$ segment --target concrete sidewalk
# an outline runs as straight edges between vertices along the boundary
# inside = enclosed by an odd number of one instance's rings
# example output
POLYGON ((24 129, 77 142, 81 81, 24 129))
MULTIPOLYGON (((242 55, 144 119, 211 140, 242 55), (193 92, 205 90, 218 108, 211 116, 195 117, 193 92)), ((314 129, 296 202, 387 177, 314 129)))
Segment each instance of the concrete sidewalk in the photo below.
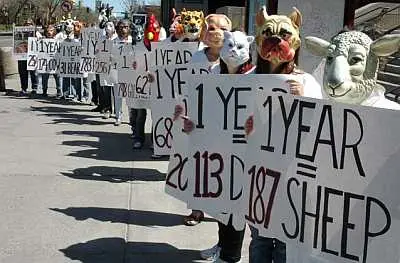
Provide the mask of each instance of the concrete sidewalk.
MULTIPOLYGON (((56 100, 52 97, 44 99, 38 98, 18 97, 15 91, 0 97, 0 148, 0 191, 1 195, 0 210, 0 262, 25 263, 56 263, 60 262, 113 263, 130 262, 134 263, 173 262, 204 262, 199 260, 199 250, 211 247, 217 240, 217 224, 209 220, 195 227, 188 227, 181 225, 183 215, 189 214, 185 204, 170 197, 164 193, 164 175, 168 165, 167 161, 154 161, 150 159, 151 151, 147 148, 136 152, 132 150, 132 142, 129 136, 130 129, 127 123, 117 128, 113 124, 114 119, 104 120, 98 114, 90 112, 91 106, 72 104, 56 100)), ((16 79, 6 80, 8 89, 20 90, 16 79)), ((243 251, 243 262, 248 262, 247 254, 249 238, 247 233, 243 251)), ((55 94, 55 88, 50 88, 51 93, 55 94)), ((147 131, 151 130, 148 122, 147 131)), ((127 122, 126 114, 123 122, 127 122)))

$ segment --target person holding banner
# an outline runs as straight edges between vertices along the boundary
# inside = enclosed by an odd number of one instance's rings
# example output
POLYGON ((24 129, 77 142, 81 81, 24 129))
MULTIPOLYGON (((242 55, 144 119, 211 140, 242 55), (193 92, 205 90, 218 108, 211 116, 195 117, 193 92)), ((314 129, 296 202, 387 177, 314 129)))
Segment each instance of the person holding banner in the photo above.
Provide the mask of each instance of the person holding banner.
MULTIPOLYGON (((147 115, 147 110, 144 108, 130 108, 130 122, 132 131, 133 141, 134 139, 133 146, 134 149, 142 149, 145 139, 145 123, 147 115)), ((158 42, 163 40, 160 35, 160 33, 162 30, 160 23, 152 13, 145 25, 143 42, 140 42, 143 44, 147 51, 151 51, 151 42, 158 42)), ((152 157, 154 160, 162 157, 153 153, 152 157)), ((137 44, 135 40, 135 46, 137 44)))
MULTIPOLYGON (((209 14, 205 19, 206 28, 201 31, 200 38, 204 43, 206 47, 194 53, 191 60, 191 63, 204 63, 210 72, 220 63, 220 52, 223 46, 224 35, 223 32, 232 30, 232 23, 230 19, 226 16, 222 14, 209 14)), ((184 217, 184 224, 188 226, 194 226, 200 223, 204 216, 204 212, 197 210, 192 210, 192 213, 189 215, 184 217)))
MULTIPOLYGON (((257 63, 256 74, 288 74, 293 75, 293 80, 287 80, 291 94, 296 95, 322 99, 322 89, 313 76, 300 70, 297 66, 301 42, 299 30, 302 22, 301 12, 294 7, 294 11, 287 16, 283 15, 277 15, 269 16, 266 11, 266 7, 264 5, 256 16, 256 29, 257 63)), ((250 262, 255 263, 286 263, 286 244, 278 239, 260 236, 257 229, 254 227, 250 226, 252 239, 249 250, 250 262)), ((252 116, 246 121, 245 130, 247 135, 251 134, 253 127, 253 118, 252 116)))
MULTIPOLYGON (((75 78, 74 83, 75 81, 75 87, 77 98, 79 102, 85 103, 89 101, 90 93, 88 77, 89 77, 87 72, 84 72, 81 78, 75 78), (83 89, 82 91, 82 87, 83 85, 83 89)), ((79 21, 75 21, 74 24, 74 34, 75 38, 81 40, 82 38, 81 32, 83 27, 83 23, 79 21)))
MULTIPOLYGON (((41 83, 43 94, 43 96, 47 97, 48 83, 49 78, 50 74, 48 73, 41 73, 40 76, 41 83)), ((45 38, 52 39, 54 39, 56 35, 56 29, 54 25, 47 25, 44 30, 44 32, 45 38)), ((62 95, 62 91, 60 87, 60 78, 58 74, 54 73, 53 76, 56 84, 57 96, 57 97, 61 97, 62 95)))
MULTIPOLYGON (((214 68, 213 73, 218 74, 250 74, 254 73, 256 66, 252 64, 250 53, 250 45, 254 40, 254 36, 247 36, 244 32, 238 31, 230 32, 225 30, 224 35, 224 44, 220 54, 220 64, 214 68)), ((204 259, 211 259, 215 262, 224 263, 222 262, 236 263, 241 261, 241 252, 245 233, 245 229, 237 231, 232 224, 234 215, 230 214, 228 220, 225 220, 229 223, 226 225, 218 221, 218 243, 211 248, 201 252, 201 257, 204 259)), ((194 128, 194 123, 186 120, 184 123, 184 130, 189 131, 194 128)))
MULTIPOLYGON (((109 77, 104 75, 96 74, 95 78, 96 78, 95 82, 94 89, 92 87, 92 102, 98 106, 91 110, 94 112, 99 112, 103 114, 107 111, 111 111, 112 103, 112 99, 111 92, 113 84, 109 77)), ((105 14, 100 13, 99 17, 103 17, 102 18, 99 23, 99 28, 104 29, 104 35, 99 39, 98 44, 102 43, 104 40, 108 40, 113 41, 117 36, 114 22, 110 18, 112 7, 107 7, 108 12, 105 12, 105 14)), ((103 5, 103 9, 105 8, 103 5)))
MULTIPOLYGON (((26 56, 24 57, 19 57, 18 62, 18 71, 20 79, 20 83, 21 87, 20 95, 24 95, 27 94, 28 84, 28 79, 30 76, 31 83, 32 93, 31 91, 32 96, 37 94, 38 82, 36 71, 31 70, 27 71, 27 60, 26 56)), ((24 24, 24 26, 30 27, 34 27, 33 20, 31 19, 27 19, 27 20, 24 24)), ((20 53, 26 53, 27 51, 27 47, 26 45, 26 50, 24 46, 24 51, 20 53)), ((31 37, 35 36, 35 32, 31 37)), ((37 30, 32 30, 35 31, 37 30)))
MULTIPOLYGON (((116 28, 117 36, 113 41, 114 44, 132 44, 133 39, 131 35, 130 34, 130 21, 124 19, 117 22, 116 28)), ((116 94, 118 94, 118 87, 114 85, 113 86, 114 99, 115 115, 116 120, 115 122, 115 126, 117 126, 121 125, 122 119, 122 110, 123 98, 121 97, 117 97, 116 94)), ((105 116, 107 113, 106 111, 105 116)))

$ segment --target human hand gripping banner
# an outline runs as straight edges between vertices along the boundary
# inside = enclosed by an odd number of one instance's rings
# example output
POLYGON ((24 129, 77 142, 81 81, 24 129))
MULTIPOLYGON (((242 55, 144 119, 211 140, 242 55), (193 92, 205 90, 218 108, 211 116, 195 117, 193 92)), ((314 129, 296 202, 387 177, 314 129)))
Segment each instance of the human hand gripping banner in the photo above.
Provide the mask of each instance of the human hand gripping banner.
POLYGON ((227 223, 230 214, 235 214, 234 227, 242 230, 246 222, 243 211, 243 182, 246 169, 245 154, 247 142, 245 134, 244 124, 253 109, 254 93, 255 89, 271 89, 278 88, 282 91, 287 92, 289 86, 285 82, 288 76, 282 75, 195 75, 188 91, 188 116, 193 123, 194 130, 187 136, 180 130, 174 135, 173 146, 166 182, 166 192, 174 197, 187 203, 190 208, 205 211, 222 222, 227 223))
POLYGON ((334 103, 324 100, 318 100, 301 97, 285 96, 259 91, 255 97, 254 130, 248 139, 246 155, 245 186, 245 215, 248 223, 257 228, 262 236, 277 238, 287 243, 287 262, 365 262, 369 263, 384 262, 399 262, 400 226, 400 198, 398 192, 400 185, 399 175, 400 141, 398 136, 400 128, 400 112, 375 108, 334 103))

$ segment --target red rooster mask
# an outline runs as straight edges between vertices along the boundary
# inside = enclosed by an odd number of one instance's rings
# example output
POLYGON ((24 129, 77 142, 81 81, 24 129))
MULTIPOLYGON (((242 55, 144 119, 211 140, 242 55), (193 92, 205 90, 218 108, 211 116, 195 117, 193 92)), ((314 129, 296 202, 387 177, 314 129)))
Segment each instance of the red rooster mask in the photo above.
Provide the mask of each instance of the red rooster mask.
POLYGON ((147 23, 146 24, 144 32, 144 44, 147 48, 149 51, 151 47, 151 42, 157 42, 159 41, 160 29, 160 24, 156 18, 153 14, 151 14, 147 23))

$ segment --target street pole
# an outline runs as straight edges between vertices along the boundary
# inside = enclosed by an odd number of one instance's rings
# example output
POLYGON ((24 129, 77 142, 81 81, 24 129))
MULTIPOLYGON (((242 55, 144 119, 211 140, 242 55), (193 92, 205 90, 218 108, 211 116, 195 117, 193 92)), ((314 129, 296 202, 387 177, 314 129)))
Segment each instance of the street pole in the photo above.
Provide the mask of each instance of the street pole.
POLYGON ((3 63, 4 59, 3 58, 3 52, 4 51, 0 50, 0 92, 6 92, 5 79, 5 75, 3 63))

